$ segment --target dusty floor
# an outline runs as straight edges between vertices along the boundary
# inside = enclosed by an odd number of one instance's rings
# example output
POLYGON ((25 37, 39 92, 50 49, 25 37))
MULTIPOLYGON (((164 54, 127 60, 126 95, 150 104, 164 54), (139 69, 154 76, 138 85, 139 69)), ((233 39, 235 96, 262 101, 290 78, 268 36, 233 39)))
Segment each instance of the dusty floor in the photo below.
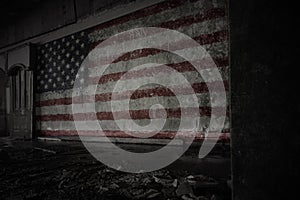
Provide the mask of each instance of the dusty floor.
MULTIPOLYGON (((231 196, 231 191, 228 185, 228 181, 230 178, 230 161, 226 148, 221 147, 217 147, 214 151, 208 158, 201 160, 196 157, 196 151, 191 150, 177 161, 171 165, 163 169, 150 173, 132 174, 117 171, 107 167, 92 157, 82 145, 80 142, 64 142, 26 141, 12 140, 8 138, 0 138, 0 199, 93 199, 101 199, 106 200, 120 199, 124 200, 129 199, 170 199, 229 200, 231 196)), ((133 145, 123 145, 122 148, 133 149, 145 149, 145 146, 133 145)))

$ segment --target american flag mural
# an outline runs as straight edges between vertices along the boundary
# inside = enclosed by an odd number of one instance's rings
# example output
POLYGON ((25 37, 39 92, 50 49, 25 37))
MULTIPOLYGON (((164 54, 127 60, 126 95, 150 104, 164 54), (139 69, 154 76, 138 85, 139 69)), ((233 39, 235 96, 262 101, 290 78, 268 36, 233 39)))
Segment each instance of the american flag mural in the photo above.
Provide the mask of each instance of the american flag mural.
MULTIPOLYGON (((38 61, 36 77, 36 88, 37 92, 36 101, 37 128, 39 135, 48 136, 70 136, 77 135, 72 110, 72 97, 72 89, 76 78, 78 78, 88 70, 92 76, 87 80, 83 80, 88 85, 98 85, 95 97, 95 105, 97 118, 106 136, 129 137, 116 125, 115 120, 119 120, 126 124, 126 118, 114 119, 110 106, 112 90, 117 81, 128 71, 134 67, 146 63, 158 63, 165 64, 181 73, 190 83, 198 98, 201 121, 197 138, 201 140, 211 118, 210 109, 212 104, 218 107, 219 102, 210 102, 207 86, 199 74, 188 61, 172 53, 156 49, 141 49, 126 53, 113 62, 107 69, 99 81, 97 63, 94 67, 80 68, 82 63, 92 49, 104 40, 116 34, 133 28, 146 27, 161 27, 176 30, 187 35, 192 38, 205 48, 216 64, 222 76, 227 94, 228 94, 229 63, 228 46, 228 27, 226 1, 222 0, 214 0, 210 1, 202 0, 177 0, 173 1, 165 1, 99 25, 38 46, 38 61)), ((170 89, 153 84, 140 87, 131 97, 124 94, 118 94, 118 102, 130 97, 130 111, 131 117, 138 125, 146 125, 149 121, 149 108, 154 104, 162 104, 166 110, 167 120, 162 130, 153 137, 158 138, 172 138, 180 125, 180 106, 176 97, 170 89)), ((142 71, 136 70, 127 79, 134 79, 141 78, 155 74, 155 69, 147 69, 142 71)), ((229 117, 228 113, 222 134, 223 138, 229 138, 229 117)), ((86 109, 86 113, 76 113, 77 117, 76 120, 88 121, 90 111, 86 109)), ((91 129, 89 130, 81 130, 79 134, 96 135, 100 131, 91 129)), ((178 98, 185 98, 185 88, 175 83, 174 87, 181 87, 182 95, 178 98)), ((209 84, 215 84, 213 79, 209 84)), ((135 40, 135 38, 128 38, 128 40, 135 40)), ((188 47, 178 46, 183 49, 188 47)), ((168 76, 167 73, 161 76, 168 76)))

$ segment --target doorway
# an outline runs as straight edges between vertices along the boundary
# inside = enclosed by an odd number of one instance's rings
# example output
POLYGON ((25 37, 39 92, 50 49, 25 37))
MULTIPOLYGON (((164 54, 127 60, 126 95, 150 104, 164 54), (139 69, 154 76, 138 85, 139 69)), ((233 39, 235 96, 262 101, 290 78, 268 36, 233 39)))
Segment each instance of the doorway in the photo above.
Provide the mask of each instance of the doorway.
POLYGON ((27 139, 32 138, 32 128, 33 128, 32 124, 33 104, 32 106, 33 100, 33 86, 32 88, 33 80, 33 74, 31 70, 24 65, 20 64, 15 64, 17 65, 12 66, 8 72, 9 84, 9 88, 7 92, 9 96, 9 100, 8 105, 9 109, 8 116, 8 129, 10 136, 17 138, 22 138, 27 139))

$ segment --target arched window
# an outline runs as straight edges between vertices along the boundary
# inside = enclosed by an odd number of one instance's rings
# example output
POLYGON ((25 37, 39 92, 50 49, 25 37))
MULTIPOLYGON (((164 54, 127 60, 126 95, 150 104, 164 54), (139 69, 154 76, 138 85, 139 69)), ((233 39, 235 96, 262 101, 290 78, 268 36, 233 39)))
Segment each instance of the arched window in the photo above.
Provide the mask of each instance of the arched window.
POLYGON ((31 107, 31 90, 32 90, 30 82, 31 82, 31 71, 28 71, 25 66, 21 64, 18 64, 11 67, 8 74, 9 75, 10 83, 10 89, 11 105, 10 112, 21 111, 32 108, 31 107))
POLYGON ((7 101, 6 110, 7 112, 6 116, 7 120, 7 128, 10 136, 17 138, 32 138, 33 126, 34 128, 33 119, 33 78, 34 59, 34 52, 31 48, 31 45, 25 45, 25 46, 11 50, 12 51, 7 52, 7 57, 6 64, 8 69, 7 74, 7 84, 6 93, 7 101))
POLYGON ((10 135, 14 137, 27 138, 32 138, 32 99, 33 101, 32 92, 32 87, 33 75, 29 68, 21 64, 17 64, 10 67, 8 73, 9 83, 9 87, 6 94, 9 100, 7 102, 10 104, 6 106, 9 107, 8 116, 8 128, 10 135))

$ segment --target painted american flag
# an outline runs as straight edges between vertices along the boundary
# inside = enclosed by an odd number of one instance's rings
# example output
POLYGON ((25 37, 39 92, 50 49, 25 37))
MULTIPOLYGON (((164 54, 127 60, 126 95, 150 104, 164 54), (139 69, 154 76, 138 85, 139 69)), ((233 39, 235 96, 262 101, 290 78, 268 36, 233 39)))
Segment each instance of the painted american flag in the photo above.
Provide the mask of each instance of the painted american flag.
MULTIPOLYGON (((38 46, 37 81, 36 85, 37 91, 36 103, 37 129, 40 135, 56 136, 67 135, 77 135, 73 119, 72 106, 77 101, 72 101, 72 89, 76 78, 80 78, 88 70, 93 76, 86 80, 82 79, 86 85, 99 85, 95 96, 96 104, 97 118, 106 136, 129 137, 116 125, 115 120, 120 120, 126 124, 126 118, 114 119, 110 106, 111 95, 112 89, 118 80, 129 70, 136 66, 146 63, 158 63, 165 64, 181 73, 189 81, 199 100, 201 119, 201 124, 197 138, 201 140, 210 120, 210 105, 218 106, 219 102, 210 102, 207 85, 189 62, 178 56, 161 50, 153 49, 141 49, 126 53, 111 64, 99 81, 97 62, 94 67, 80 68, 81 64, 95 46, 104 40, 116 34, 133 28, 146 27, 161 27, 176 30, 189 36, 202 45, 211 56, 218 67, 223 78, 225 87, 228 93, 229 62, 228 55, 228 27, 226 1, 220 0, 209 1, 201 0, 176 0, 174 1, 166 1, 146 8, 96 26, 38 46)), ((158 85, 153 84, 141 87, 130 96, 123 94, 118 94, 118 102, 130 97, 130 111, 131 117, 138 125, 145 125, 149 123, 149 109, 152 104, 161 103, 167 110, 167 120, 162 130, 153 137, 160 138, 173 138, 180 123, 180 105, 171 90, 158 85)), ((155 74, 155 69, 147 69, 140 71, 134 71, 128 79, 136 79, 155 74)), ((84 113, 76 113, 76 120, 80 119, 84 123, 90 120, 89 115, 91 111, 84 113)), ((227 115, 225 126, 222 132, 225 139, 229 137, 229 119, 227 115)), ((97 135, 99 130, 81 130, 79 134, 97 135)), ((186 97, 185 91, 183 87, 181 99, 186 97)), ((188 47, 178 46, 183 50, 188 47)), ((215 84, 213 79, 209 84, 215 84)), ((173 87, 182 87, 178 84, 173 87)), ((135 37, 128 40, 135 40, 135 37)), ((167 72, 164 76, 168 76, 167 72)))

